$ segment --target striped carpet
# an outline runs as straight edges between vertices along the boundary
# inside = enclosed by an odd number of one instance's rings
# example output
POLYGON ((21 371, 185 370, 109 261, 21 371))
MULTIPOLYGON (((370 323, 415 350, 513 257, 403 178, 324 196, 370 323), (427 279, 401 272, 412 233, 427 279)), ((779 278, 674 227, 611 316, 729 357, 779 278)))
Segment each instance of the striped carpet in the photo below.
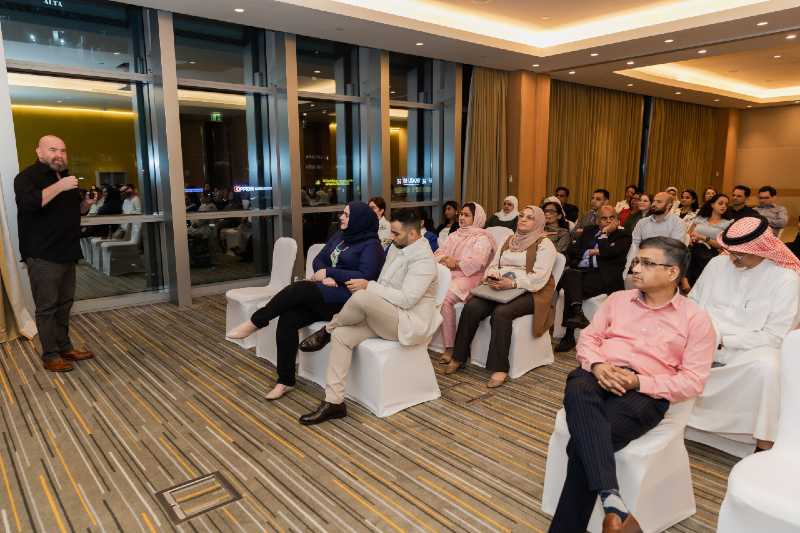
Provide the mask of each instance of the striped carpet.
MULTIPOLYGON (((275 369, 245 350, 224 341, 224 297, 199 298, 191 311, 165 304, 73 316, 73 342, 93 349, 99 356, 66 375, 42 371, 34 344, 22 340, 4 344, 0 380, 2 448, 0 452, 0 528, 9 532, 145 531, 319 531, 342 532, 383 531, 543 531, 549 520, 539 511, 548 439, 561 398, 564 377, 574 364, 574 356, 565 356, 491 393, 484 386, 488 373, 475 367, 452 376, 439 376, 442 398, 380 420, 353 403, 348 418, 314 427, 299 426, 297 417, 315 407, 322 395, 320 388, 305 382, 281 401, 269 403, 262 396, 275 381, 275 369), (182 483, 217 471, 242 498, 175 525, 155 494, 182 483)), ((714 531, 717 513, 733 458, 700 445, 689 444, 698 512, 672 531, 714 531)), ((212 479, 176 501, 212 505, 226 502, 221 485, 212 479)))

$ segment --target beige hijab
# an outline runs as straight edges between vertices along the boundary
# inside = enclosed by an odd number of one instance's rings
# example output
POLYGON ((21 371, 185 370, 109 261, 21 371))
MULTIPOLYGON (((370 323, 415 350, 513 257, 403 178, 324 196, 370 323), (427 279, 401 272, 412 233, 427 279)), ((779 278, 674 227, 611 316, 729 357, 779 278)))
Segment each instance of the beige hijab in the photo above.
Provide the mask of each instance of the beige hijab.
POLYGON ((534 217, 534 226, 529 232, 520 232, 519 225, 516 232, 511 238, 509 245, 510 252, 522 252, 526 250, 544 236, 545 220, 544 212, 538 206, 532 205, 526 205, 520 213, 520 219, 525 215, 525 210, 532 210, 534 217))

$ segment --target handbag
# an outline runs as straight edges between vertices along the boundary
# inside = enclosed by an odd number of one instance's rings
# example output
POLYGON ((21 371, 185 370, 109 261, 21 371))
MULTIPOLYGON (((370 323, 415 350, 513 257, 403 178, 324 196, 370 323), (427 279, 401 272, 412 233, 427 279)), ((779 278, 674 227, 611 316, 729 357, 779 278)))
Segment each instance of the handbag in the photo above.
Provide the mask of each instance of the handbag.
POLYGON ((529 291, 525 290, 527 289, 516 288, 497 290, 493 289, 487 284, 482 283, 471 290, 471 295, 480 298, 502 304, 506 304, 529 291))

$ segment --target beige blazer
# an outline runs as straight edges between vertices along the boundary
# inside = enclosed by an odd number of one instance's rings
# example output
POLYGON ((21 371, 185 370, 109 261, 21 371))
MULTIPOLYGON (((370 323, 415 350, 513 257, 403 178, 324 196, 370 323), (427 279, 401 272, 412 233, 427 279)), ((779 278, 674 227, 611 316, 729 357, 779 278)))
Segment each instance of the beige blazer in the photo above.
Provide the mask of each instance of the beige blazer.
POLYGON ((401 344, 410 346, 427 343, 439 327, 442 320, 440 310, 435 300, 437 289, 438 270, 428 240, 423 237, 403 249, 391 246, 378 280, 369 282, 367 291, 381 297, 398 308, 399 319, 398 338, 401 344))

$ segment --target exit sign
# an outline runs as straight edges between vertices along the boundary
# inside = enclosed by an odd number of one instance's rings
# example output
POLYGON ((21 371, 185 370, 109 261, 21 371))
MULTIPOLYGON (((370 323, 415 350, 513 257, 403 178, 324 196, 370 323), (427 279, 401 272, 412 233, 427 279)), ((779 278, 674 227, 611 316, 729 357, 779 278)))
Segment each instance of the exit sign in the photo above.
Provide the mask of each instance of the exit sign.
POLYGON ((223 120, 223 116, 221 112, 212 112, 210 115, 210 121, 215 122, 222 122, 223 120))

